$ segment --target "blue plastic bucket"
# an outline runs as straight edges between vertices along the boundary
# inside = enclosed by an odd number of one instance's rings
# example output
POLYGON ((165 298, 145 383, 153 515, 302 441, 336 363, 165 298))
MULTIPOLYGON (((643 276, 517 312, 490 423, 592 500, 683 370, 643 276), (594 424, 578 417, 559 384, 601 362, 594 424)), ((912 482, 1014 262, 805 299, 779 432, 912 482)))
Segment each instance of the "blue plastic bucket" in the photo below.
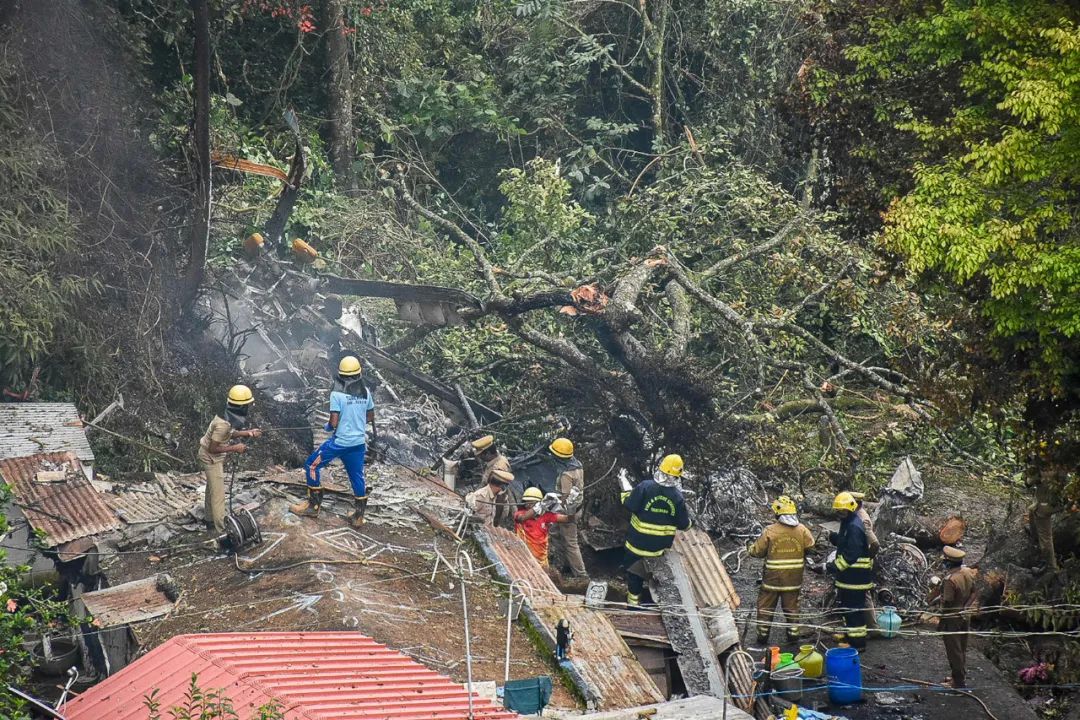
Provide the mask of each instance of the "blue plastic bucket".
POLYGON ((825 669, 828 682, 828 692, 830 703, 834 705, 848 705, 861 700, 862 686, 861 666, 858 651, 853 648, 832 648, 827 651, 825 661, 825 669))

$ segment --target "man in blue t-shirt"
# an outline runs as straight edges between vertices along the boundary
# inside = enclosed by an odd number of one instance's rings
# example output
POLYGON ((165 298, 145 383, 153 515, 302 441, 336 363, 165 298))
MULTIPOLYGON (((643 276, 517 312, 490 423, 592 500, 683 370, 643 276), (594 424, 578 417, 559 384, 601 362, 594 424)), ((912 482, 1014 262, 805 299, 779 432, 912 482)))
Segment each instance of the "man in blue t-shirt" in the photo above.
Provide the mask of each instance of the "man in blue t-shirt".
POLYGON ((339 457, 347 472, 355 497, 355 510, 349 519, 352 526, 357 528, 363 525, 367 502, 367 496, 364 469, 366 450, 366 431, 370 424, 374 437, 374 404, 371 394, 362 381, 362 370, 359 360, 353 356, 346 356, 339 362, 338 381, 330 394, 330 418, 325 429, 333 434, 306 460, 305 469, 308 488, 307 501, 290 506, 290 511, 297 515, 315 517, 321 509, 323 494, 320 479, 321 468, 339 457))

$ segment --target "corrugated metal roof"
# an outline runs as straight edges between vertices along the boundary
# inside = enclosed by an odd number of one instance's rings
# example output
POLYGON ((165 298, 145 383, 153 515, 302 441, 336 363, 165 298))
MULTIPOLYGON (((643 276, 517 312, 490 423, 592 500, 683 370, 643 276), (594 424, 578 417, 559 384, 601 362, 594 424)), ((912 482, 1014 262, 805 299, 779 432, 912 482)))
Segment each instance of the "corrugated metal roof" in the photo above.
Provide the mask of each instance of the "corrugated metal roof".
POLYGON ((73 453, 53 453, 0 460, 0 478, 13 487, 15 499, 32 526, 46 533, 45 540, 50 547, 84 537, 120 528, 120 521, 85 475, 80 462, 73 453), (66 471, 66 478, 63 482, 41 483, 36 481, 37 473, 42 470, 61 470, 66 471))
POLYGON ((600 696, 596 702, 599 709, 612 709, 659 702, 665 698, 604 613, 568 600, 537 608, 537 613, 552 634, 559 619, 567 619, 574 634, 570 661, 585 680, 596 689, 600 696))
POLYGON ((677 533, 673 548, 681 554, 699 606, 708 607, 726 605, 733 610, 739 607, 741 600, 732 583, 721 561, 719 553, 707 533, 696 528, 677 533))
POLYGON ((164 615, 172 609, 174 604, 157 586, 157 579, 152 577, 126 583, 101 590, 86 593, 80 596, 81 601, 100 627, 106 628, 143 621, 164 615))
POLYGON ((497 560, 503 565, 510 579, 527 581, 531 587, 521 585, 523 593, 534 607, 560 600, 563 596, 548 574, 538 563, 522 540, 513 533, 498 527, 480 527, 476 532, 481 545, 495 554, 497 560))
POLYGON ((92 464, 94 457, 76 407, 71 403, 0 403, 0 460, 57 452, 73 452, 83 463, 92 464))
POLYGON ((123 521, 130 524, 155 522, 183 514, 198 502, 198 493, 192 483, 183 481, 196 476, 185 476, 179 479, 174 479, 165 474, 156 474, 154 482, 147 482, 136 485, 124 485, 120 492, 115 492, 105 495, 106 501, 123 521))
MULTIPOLYGON (((468 694, 462 686, 357 632, 318 632, 310 633, 232 633, 177 636, 67 703, 62 710, 69 720, 144 720, 147 712, 142 699, 154 689, 163 710, 181 703, 194 672, 202 689, 223 689, 241 718, 246 718, 273 698, 282 703, 286 720, 461 720, 467 716, 468 694)), ((474 695, 474 715, 477 720, 505 720, 520 717, 474 695)))

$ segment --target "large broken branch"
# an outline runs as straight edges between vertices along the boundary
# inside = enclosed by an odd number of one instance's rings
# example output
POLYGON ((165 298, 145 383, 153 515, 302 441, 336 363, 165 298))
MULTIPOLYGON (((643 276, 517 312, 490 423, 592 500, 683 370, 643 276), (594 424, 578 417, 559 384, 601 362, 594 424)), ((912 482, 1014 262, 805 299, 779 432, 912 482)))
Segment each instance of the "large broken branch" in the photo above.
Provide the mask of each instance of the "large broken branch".
POLYGON ((666 360, 670 363, 674 363, 684 358, 689 343, 691 329, 689 300, 685 289, 675 281, 669 281, 665 287, 665 292, 672 314, 672 326, 669 346, 666 352, 666 360))
POLYGON ((745 260, 765 253, 780 245, 798 224, 802 220, 802 216, 797 216, 784 225, 773 237, 757 245, 722 259, 701 273, 702 277, 709 278, 745 260))
POLYGON ((378 297, 417 302, 444 303, 458 307, 480 309, 484 305, 480 299, 460 289, 428 285, 422 285, 374 280, 346 278, 332 275, 320 275, 325 292, 366 297, 378 297))

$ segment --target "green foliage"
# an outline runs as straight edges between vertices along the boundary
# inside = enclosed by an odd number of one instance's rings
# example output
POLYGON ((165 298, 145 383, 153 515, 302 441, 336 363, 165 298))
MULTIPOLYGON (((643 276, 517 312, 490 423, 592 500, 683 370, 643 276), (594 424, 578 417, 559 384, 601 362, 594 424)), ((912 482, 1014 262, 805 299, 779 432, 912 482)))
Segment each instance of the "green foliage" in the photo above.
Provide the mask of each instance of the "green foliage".
POLYGON ((1036 356, 1052 387, 1061 392, 1062 375, 1069 370, 1069 349, 1080 332, 1080 228, 1077 224, 1080 136, 1080 27, 1068 6, 1042 0, 948 0, 940 4, 906 3, 871 20, 869 42, 847 51, 857 68, 856 79, 883 92, 877 107, 878 116, 916 138, 923 148, 913 167, 913 186, 890 205, 884 237, 885 246, 902 254, 915 272, 938 271, 975 292, 997 335, 1036 356))
MULTIPOLYGON (((0 676, 5 684, 17 687, 30 676, 31 668, 31 656, 26 643, 37 641, 43 633, 56 634, 69 626, 71 621, 66 604, 53 601, 43 589, 27 586, 26 577, 30 567, 12 565, 6 562, 7 552, 0 547, 0 676)), ((8 692, 0 692, 0 718, 22 718, 23 702, 8 692)), ((11 500, 11 489, 0 482, 0 508, 11 500)), ((10 528, 8 519, 0 512, 0 538, 5 537, 10 528)))
MULTIPOLYGON (((170 720, 241 720, 230 699, 223 689, 202 689, 198 683, 198 675, 193 673, 183 701, 180 705, 167 709, 167 716, 163 715, 160 703, 157 699, 158 690, 154 690, 143 699, 148 712, 147 720, 162 720, 166 717, 170 720)), ((283 720, 284 712, 281 703, 275 699, 256 710, 255 714, 249 716, 243 720, 283 720)))
POLYGON ((4 191, 0 195, 0 385, 10 384, 20 388, 27 382, 32 368, 45 362, 50 355, 77 346, 82 332, 71 316, 77 304, 100 289, 98 282, 76 275, 73 263, 77 228, 69 215, 65 199, 56 189, 61 164, 54 151, 35 137, 28 115, 22 111, 17 70, 6 60, 0 60, 0 133, 6 138, 0 149, 0 173, 5 178, 4 191))

